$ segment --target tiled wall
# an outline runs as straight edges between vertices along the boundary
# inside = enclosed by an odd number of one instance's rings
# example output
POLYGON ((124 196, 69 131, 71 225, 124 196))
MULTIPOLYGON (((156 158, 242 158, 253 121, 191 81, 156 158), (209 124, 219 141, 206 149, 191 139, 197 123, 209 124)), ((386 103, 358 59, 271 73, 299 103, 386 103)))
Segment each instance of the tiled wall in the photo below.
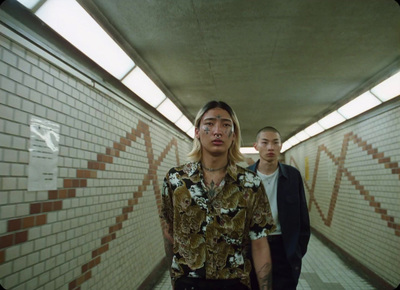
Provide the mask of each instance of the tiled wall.
POLYGON ((148 117, 114 95, 98 90, 50 62, 46 53, 33 52, 22 44, 0 33, 0 279, 0 283, 7 289, 136 289, 165 257, 159 212, 161 184, 167 169, 185 160, 192 143, 186 136, 172 129, 155 123, 148 117), (56 190, 44 191, 27 191, 29 156, 30 116, 35 116, 60 124, 60 148, 58 162, 58 185, 56 190))
POLYGON ((304 177, 311 222, 311 226, 362 265, 393 286, 397 286, 400 280, 400 141, 400 98, 397 99, 360 117, 300 144, 285 154, 286 163, 290 164, 298 168, 304 177))

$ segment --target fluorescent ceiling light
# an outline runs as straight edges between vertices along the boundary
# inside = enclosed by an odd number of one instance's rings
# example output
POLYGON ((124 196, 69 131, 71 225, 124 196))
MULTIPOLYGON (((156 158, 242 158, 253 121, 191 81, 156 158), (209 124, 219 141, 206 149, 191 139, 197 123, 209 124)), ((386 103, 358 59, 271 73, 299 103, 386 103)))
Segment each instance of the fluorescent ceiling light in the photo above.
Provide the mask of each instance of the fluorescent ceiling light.
POLYGON ((295 136, 299 141, 303 141, 309 138, 309 136, 304 130, 300 132, 295 135, 295 136))
POLYGON ((311 125, 304 130, 310 137, 314 136, 324 131, 324 128, 320 125, 317 123, 315 123, 311 125))
POLYGON ((156 107, 166 98, 164 94, 152 81, 139 67, 135 67, 121 82, 134 92, 141 98, 149 104, 154 107, 156 107))
POLYGON ((372 89, 370 91, 382 101, 384 102, 389 100, 400 95, 400 72, 398 72, 398 73, 387 79, 372 89))
POLYGON ((283 143, 282 146, 281 153, 282 151, 282 153, 286 151, 292 147, 289 143, 289 141, 288 143, 287 141, 283 143))
POLYGON ((337 125, 345 121, 346 119, 336 111, 334 111, 320 120, 319 119, 318 124, 322 126, 325 130, 337 125))
POLYGON ((258 151, 253 147, 241 147, 240 150, 241 153, 244 154, 258 154, 258 151))
POLYGON ((296 136, 292 136, 291 138, 286 141, 287 142, 292 146, 294 146, 299 143, 300 143, 300 139, 299 141, 296 136))
POLYGON ((190 129, 193 125, 192 123, 186 116, 182 115, 175 123, 175 125, 181 129, 181 130, 185 132, 190 129))
POLYGON ((120 80, 129 71, 134 67, 134 63, 129 57, 116 43, 97 23, 75 0, 47 0, 35 14, 63 37, 116 78, 120 80))
POLYGON ((193 126, 188 130, 187 129, 186 134, 192 138, 196 137, 195 136, 195 127, 193 126))
POLYGON ((172 102, 170 99, 166 98, 157 108, 158 111, 168 119, 172 122, 176 122, 182 115, 182 113, 176 105, 172 103, 172 102))
POLYGON ((19 2, 27 8, 29 9, 33 9, 41 0, 18 0, 18 2, 19 2))
POLYGON ((347 119, 349 119, 358 115, 380 104, 382 102, 378 99, 368 91, 338 109, 338 112, 342 115, 347 119))

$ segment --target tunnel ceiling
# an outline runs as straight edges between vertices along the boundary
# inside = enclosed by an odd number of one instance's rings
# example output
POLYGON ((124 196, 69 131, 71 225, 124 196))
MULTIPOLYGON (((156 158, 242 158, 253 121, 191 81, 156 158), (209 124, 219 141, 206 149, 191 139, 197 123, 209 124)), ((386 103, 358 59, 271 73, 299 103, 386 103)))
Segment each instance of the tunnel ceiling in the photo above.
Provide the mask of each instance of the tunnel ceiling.
POLYGON ((383 78, 380 76, 399 68, 400 48, 400 6, 395 0, 355 0, 349 1, 327 0, 286 0, 241 1, 139 0, 78 0, 82 5, 112 36, 178 107, 192 120, 201 106, 207 101, 215 99, 225 101, 233 107, 240 120, 244 146, 252 146, 257 129, 268 124, 281 130, 283 141, 315 121, 345 101, 355 97, 383 78))

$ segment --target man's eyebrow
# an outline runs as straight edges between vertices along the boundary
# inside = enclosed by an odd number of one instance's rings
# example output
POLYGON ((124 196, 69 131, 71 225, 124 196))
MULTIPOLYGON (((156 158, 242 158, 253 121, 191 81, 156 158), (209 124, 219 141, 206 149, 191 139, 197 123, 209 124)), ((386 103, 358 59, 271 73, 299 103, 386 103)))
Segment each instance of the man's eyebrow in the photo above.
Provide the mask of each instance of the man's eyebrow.
MULTIPOLYGON (((203 121, 215 121, 220 118, 213 117, 208 117, 203 119, 205 120, 203 121)), ((219 119, 223 121, 228 121, 232 123, 232 120, 228 118, 221 118, 219 119)))
POLYGON ((261 138, 262 141, 279 141, 279 138, 276 138, 271 140, 267 138, 261 138))

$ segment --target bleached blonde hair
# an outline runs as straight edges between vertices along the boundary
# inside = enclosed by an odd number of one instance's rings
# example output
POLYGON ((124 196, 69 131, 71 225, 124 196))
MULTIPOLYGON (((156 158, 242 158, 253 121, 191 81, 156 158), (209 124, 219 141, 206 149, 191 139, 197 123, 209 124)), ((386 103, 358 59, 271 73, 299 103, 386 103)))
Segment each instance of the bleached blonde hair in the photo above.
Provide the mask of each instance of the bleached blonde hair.
MULTIPOLYGON (((201 108, 197 114, 194 123, 195 128, 199 129, 201 120, 204 114, 211 109, 220 108, 228 112, 233 122, 234 133, 234 138, 233 142, 228 151, 228 162, 230 166, 244 160, 244 157, 240 151, 241 140, 241 136, 240 125, 237 117, 234 111, 229 105, 222 101, 210 101, 201 108)), ((194 138, 193 142, 193 146, 192 150, 188 154, 188 158, 192 161, 200 161, 202 157, 202 153, 200 140, 198 138, 194 138)))

